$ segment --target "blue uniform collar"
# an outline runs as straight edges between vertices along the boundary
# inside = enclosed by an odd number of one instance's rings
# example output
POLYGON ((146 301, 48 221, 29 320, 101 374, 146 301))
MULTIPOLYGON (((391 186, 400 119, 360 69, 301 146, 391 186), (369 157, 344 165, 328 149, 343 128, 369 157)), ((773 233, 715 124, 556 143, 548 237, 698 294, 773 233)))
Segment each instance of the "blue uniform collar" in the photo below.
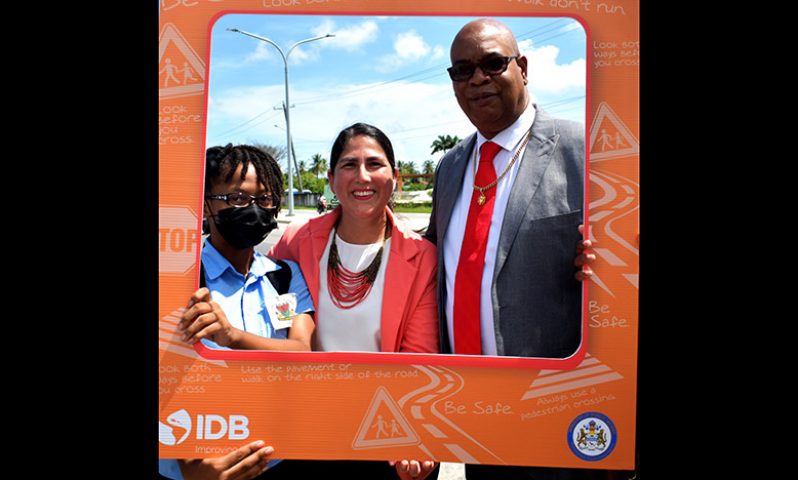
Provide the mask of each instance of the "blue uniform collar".
MULTIPOLYGON (((206 239, 201 255, 206 277, 210 280, 214 280, 222 275, 227 270, 236 275, 243 278, 243 277, 231 264, 227 259, 223 257, 215 247, 206 239)), ((261 277, 269 272, 277 270, 281 267, 264 255, 255 250, 252 264, 249 272, 256 277, 261 277)))

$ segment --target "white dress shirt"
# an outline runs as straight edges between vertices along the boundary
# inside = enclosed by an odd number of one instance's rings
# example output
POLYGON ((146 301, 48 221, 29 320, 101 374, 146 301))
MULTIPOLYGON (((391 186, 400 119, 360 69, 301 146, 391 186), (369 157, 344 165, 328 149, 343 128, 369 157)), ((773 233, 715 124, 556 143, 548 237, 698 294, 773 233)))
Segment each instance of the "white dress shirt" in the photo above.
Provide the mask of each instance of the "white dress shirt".
MULTIPOLYGON (((497 355, 491 295, 492 279, 495 265, 496 253, 509 195, 524 154, 525 146, 519 154, 519 158, 495 187, 496 193, 493 212, 489 230, 480 293, 480 323, 482 355, 497 355)), ((455 202, 443 243, 447 295, 445 308, 451 352, 458 353, 455 349, 453 324, 454 286, 461 248, 473 192, 475 165, 475 153, 471 151, 466 167, 460 194, 455 202)), ((520 145, 522 140, 533 124, 536 112, 531 101, 522 115, 511 125, 489 140, 477 131, 476 156, 483 142, 491 141, 503 147, 492 161, 498 177, 502 174, 520 145)))

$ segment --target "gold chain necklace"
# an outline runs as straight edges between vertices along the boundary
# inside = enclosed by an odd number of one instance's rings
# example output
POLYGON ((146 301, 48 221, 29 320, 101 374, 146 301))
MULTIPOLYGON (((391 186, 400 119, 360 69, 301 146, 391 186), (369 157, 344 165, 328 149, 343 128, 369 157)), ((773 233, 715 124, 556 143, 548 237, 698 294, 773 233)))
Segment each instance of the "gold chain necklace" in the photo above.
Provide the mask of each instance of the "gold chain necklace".
POLYGON ((495 186, 509 171, 519 156, 521 152, 527 143, 531 134, 531 128, 520 142, 520 146, 516 150, 514 155, 509 163, 502 173, 493 181, 486 186, 482 187, 476 185, 476 176, 478 163, 476 154, 478 149, 475 144, 474 153, 474 180, 473 189, 480 192, 477 203, 481 207, 486 201, 486 197, 484 194, 485 191, 495 186))

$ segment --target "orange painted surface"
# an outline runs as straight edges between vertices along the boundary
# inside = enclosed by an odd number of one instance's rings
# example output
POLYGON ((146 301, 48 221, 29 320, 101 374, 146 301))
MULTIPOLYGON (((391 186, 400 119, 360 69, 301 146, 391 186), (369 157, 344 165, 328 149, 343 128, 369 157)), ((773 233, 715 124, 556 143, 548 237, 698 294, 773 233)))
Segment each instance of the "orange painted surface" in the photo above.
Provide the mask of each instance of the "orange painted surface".
MULTIPOLYGON (((460 360, 465 357, 403 354, 297 354, 252 352, 212 353, 206 358, 179 340, 174 330, 188 298, 196 286, 206 108, 209 35, 212 21, 222 13, 336 14, 509 16, 567 15, 579 18, 588 30, 588 43, 639 40, 638 0, 592 3, 589 12, 576 1, 373 1, 367 2, 294 0, 292 7, 271 7, 279 1, 198 0, 187 7, 180 2, 165 2, 161 9, 160 70, 166 60, 193 65, 196 79, 181 86, 160 76, 159 218, 159 418, 161 429, 159 455, 164 458, 214 456, 258 438, 274 446, 280 458, 357 459, 426 458, 455 462, 627 469, 634 468, 638 321, 639 143, 639 67, 635 64, 596 68, 588 45, 588 103, 586 125, 590 154, 589 183, 590 237, 598 241, 595 280, 589 284, 586 306, 586 355, 568 363, 542 363, 531 369, 511 358, 460 360), (576 456, 567 438, 569 426, 585 412, 599 412, 614 425, 613 450, 601 460, 588 462, 576 456)), ((580 421, 573 428, 587 428, 580 421)))

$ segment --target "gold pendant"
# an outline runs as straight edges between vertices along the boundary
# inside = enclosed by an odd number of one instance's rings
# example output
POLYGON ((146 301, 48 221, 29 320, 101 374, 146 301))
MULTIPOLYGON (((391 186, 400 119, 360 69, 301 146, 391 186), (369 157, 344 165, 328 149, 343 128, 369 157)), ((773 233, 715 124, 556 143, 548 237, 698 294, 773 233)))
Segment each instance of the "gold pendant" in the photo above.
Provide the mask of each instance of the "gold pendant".
POLYGON ((486 202, 486 196, 483 194, 485 193, 480 192, 480 194, 478 198, 478 205, 481 206, 486 202))

